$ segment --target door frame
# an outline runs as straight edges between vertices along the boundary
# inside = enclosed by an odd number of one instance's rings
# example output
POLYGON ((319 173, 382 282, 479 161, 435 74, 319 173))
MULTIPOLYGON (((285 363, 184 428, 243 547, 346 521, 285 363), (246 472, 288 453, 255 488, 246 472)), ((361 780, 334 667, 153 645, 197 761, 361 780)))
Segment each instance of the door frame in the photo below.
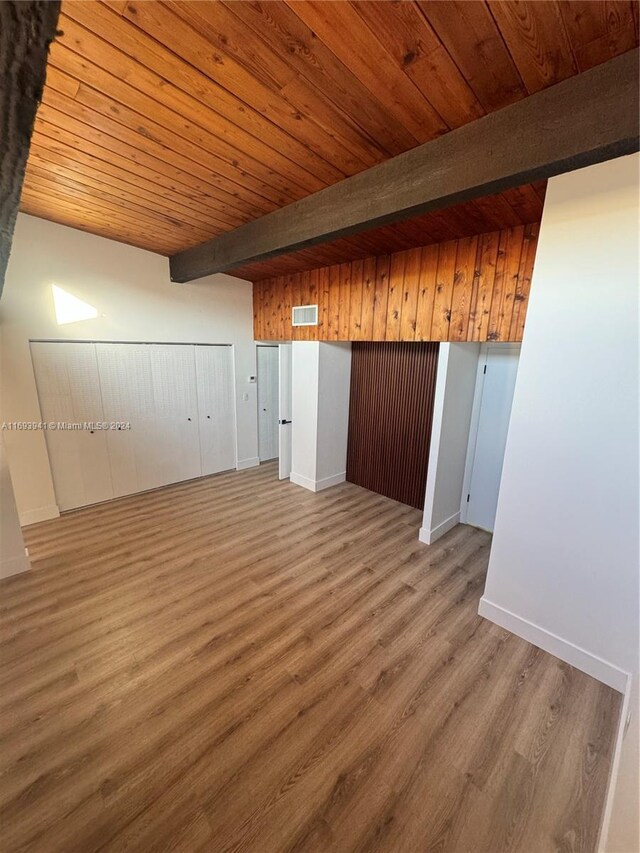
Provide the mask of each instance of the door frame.
POLYGON ((495 343, 483 343, 480 348, 469 432, 469 438, 466 456, 460 510, 460 523, 467 523, 468 509, 468 498, 476 451, 480 416, 486 371, 486 367, 490 353, 494 351, 504 352, 509 350, 520 354, 522 344, 513 342, 495 343))

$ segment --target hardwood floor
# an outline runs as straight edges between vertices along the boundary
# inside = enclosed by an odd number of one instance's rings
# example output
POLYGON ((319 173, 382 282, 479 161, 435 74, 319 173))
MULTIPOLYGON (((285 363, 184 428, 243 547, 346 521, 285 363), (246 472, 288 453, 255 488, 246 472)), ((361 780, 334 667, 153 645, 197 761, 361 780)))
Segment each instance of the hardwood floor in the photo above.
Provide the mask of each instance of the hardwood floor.
POLYGON ((229 473, 78 511, 25 529, 34 570, 1 583, 0 847, 8 851, 270 851, 424 851, 490 853, 595 850, 619 709, 618 694, 476 615, 491 542, 488 534, 460 525, 431 548, 416 541, 422 513, 347 483, 316 495, 278 479, 273 463, 249 471, 229 473))

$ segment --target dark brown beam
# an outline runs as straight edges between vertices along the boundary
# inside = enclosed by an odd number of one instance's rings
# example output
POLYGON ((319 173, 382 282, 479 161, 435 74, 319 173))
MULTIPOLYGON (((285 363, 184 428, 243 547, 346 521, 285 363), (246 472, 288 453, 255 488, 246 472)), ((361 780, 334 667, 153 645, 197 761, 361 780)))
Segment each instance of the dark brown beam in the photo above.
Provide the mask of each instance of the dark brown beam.
POLYGON ((298 201, 170 258, 171 280, 183 282, 356 233, 478 197, 635 152, 639 146, 639 52, 637 48, 591 70, 564 81, 298 201))
POLYGON ((49 45, 55 36, 60 6, 59 0, 0 0, 0 294, 3 287, 33 128, 37 108, 41 98, 45 80, 49 45))

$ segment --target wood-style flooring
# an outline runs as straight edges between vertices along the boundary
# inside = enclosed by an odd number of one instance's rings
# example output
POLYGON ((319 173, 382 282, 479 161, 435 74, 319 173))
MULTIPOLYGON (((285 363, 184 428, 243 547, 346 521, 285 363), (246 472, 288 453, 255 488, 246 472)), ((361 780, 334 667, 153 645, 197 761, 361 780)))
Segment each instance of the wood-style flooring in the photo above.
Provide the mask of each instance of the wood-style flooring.
POLYGON ((476 615, 491 543, 488 534, 460 525, 431 548, 417 542, 421 512, 347 483, 315 495, 278 478, 274 464, 247 471, 228 473, 85 509, 25 529, 34 571, 2 581, 0 641, 0 850, 36 853, 111 851, 274 851, 472 853, 567 851, 590 853, 595 850, 619 709, 619 694, 476 615))

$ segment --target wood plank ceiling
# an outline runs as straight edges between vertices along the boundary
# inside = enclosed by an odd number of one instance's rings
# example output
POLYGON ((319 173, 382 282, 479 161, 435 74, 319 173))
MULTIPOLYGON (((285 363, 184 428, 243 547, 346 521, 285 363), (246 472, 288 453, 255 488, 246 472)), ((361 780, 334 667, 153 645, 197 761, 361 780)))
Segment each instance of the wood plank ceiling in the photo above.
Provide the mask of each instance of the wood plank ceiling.
MULTIPOLYGON (((593 66, 638 45, 638 6, 630 0, 574 0, 511 2, 448 0, 369 2, 215 0, 211 2, 138 2, 134 0, 64 0, 59 26, 63 33, 52 48, 44 97, 38 113, 21 203, 23 211, 167 255, 193 246, 593 66)), ((255 279, 536 221, 540 217, 544 183, 524 187, 399 224, 233 271, 239 276, 255 279)))

